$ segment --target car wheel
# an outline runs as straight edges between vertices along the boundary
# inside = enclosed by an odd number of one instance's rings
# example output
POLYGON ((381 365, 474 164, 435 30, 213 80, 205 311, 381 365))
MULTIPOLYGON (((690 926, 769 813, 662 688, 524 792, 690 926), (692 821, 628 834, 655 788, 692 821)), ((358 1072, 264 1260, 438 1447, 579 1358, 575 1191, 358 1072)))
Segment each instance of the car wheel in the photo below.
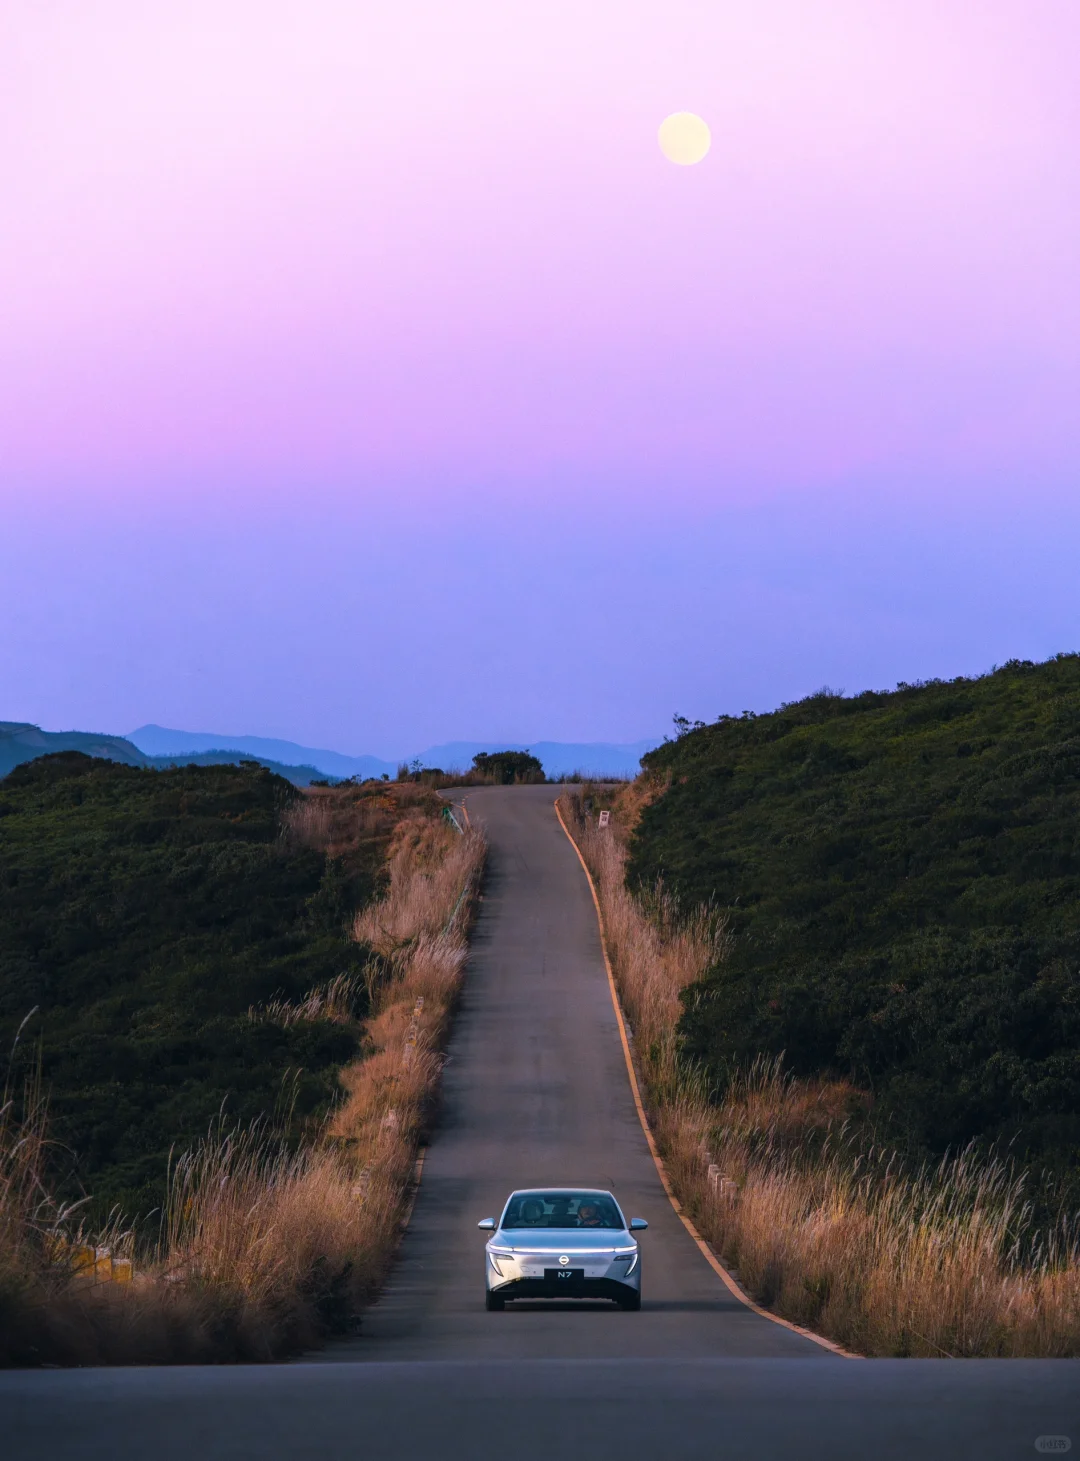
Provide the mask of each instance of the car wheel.
POLYGON ((505 1298, 487 1290, 485 1297, 485 1306, 487 1311, 502 1311, 505 1307, 505 1298))
POLYGON ((641 1307, 641 1296, 640 1291, 635 1291, 617 1300, 619 1307, 625 1311, 639 1311, 641 1307))

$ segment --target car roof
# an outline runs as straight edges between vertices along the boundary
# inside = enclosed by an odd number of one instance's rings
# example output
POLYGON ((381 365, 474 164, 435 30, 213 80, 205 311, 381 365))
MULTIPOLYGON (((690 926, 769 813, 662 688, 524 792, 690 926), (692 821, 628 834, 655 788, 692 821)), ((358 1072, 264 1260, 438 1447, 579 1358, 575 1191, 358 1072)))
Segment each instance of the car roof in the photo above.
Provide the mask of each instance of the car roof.
POLYGON ((591 1194, 612 1197, 610 1190, 579 1186, 552 1186, 517 1189, 511 1192, 510 1197, 534 1194, 573 1193, 591 1194))

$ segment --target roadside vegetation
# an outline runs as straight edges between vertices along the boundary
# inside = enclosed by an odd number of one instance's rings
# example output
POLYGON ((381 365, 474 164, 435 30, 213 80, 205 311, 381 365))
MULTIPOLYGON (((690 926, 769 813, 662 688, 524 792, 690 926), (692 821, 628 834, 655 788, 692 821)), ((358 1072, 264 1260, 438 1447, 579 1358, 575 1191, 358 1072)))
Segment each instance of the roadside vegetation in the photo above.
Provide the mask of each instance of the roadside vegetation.
POLYGON ((468 923, 485 853, 479 833, 453 827, 440 800, 426 787, 372 783, 300 791, 256 767, 189 767, 157 774, 75 756, 37 760, 0 783, 0 855, 5 894, 0 951, 25 984, 3 978, 6 1047, 13 1050, 0 1118, 0 1360, 9 1364, 227 1361, 274 1359, 349 1328, 386 1273, 409 1202, 416 1153, 434 1109, 445 1033, 461 976, 468 923))
POLYGON ((837 1072, 874 1093, 875 1109, 904 1144, 935 1155, 979 1140, 1068 1180, 1078 1173, 1080 1144, 1080 655, 1038 664, 1011 664, 982 679, 935 683, 849 698, 823 692, 770 715, 723 721, 670 742, 646 758, 647 773, 669 786, 643 813, 631 847, 630 885, 647 890, 660 879, 690 907, 709 900, 730 916, 733 950, 696 991, 682 1026, 686 1049, 718 1083, 761 1053, 784 1056, 787 1068, 801 1077, 837 1072))
POLYGON ((982 680, 916 686, 847 700, 827 692, 775 713, 692 729, 645 758, 645 774, 629 788, 584 787, 561 798, 561 809, 596 879, 610 952, 659 1142, 682 1202, 754 1299, 860 1353, 880 1355, 1075 1355, 1080 1353, 1080 1249, 1076 1215, 1080 1093, 1080 659, 1070 655, 1043 665, 1009 665, 982 680), (599 829, 595 812, 610 808, 611 826, 599 829))
POLYGON ((285 1103, 296 1126, 321 1120, 336 1096, 336 1070, 358 1053, 356 1025, 309 1021, 288 1025, 250 1019, 248 1010, 274 999, 296 1000, 341 977, 361 994, 354 1013, 362 1019, 364 948, 345 936, 351 912, 374 897, 397 813, 384 794, 359 793, 335 842, 313 840, 296 822, 310 804, 285 781, 257 767, 185 767, 161 773, 69 753, 21 765, 0 783, 0 1050, 9 1052, 17 1029, 25 1021, 12 1079, 20 1081, 37 1061, 49 1102, 58 1191, 66 1201, 93 1193, 88 1218, 101 1221, 116 1206, 134 1216, 162 1206, 169 1151, 200 1138, 223 1109, 229 1121, 247 1122, 285 1103))
POLYGON ((481 752, 474 755, 472 768, 465 772, 447 771, 437 767, 426 767, 418 760, 410 764, 404 763, 398 769, 398 781, 411 781, 439 789, 454 786, 514 785, 544 783, 546 779, 542 764, 538 758, 525 751, 506 750, 492 753, 481 752))

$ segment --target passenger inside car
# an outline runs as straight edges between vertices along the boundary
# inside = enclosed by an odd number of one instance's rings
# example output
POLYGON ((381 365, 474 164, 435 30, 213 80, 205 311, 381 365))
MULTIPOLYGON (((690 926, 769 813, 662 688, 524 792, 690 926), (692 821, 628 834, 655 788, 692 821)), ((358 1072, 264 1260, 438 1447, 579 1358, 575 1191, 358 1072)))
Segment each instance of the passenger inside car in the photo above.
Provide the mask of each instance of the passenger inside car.
POLYGON ((624 1229, 624 1221, 613 1200, 602 1192, 562 1192, 519 1194, 511 1199, 501 1224, 503 1228, 541 1227, 555 1229, 594 1228, 616 1230, 624 1229))

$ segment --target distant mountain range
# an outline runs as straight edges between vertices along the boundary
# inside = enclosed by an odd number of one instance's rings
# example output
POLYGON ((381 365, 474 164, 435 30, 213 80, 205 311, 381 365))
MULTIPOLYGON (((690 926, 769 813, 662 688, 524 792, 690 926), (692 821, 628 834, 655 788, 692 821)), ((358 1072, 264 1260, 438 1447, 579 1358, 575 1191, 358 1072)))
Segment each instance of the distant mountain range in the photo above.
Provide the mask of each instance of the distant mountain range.
POLYGON ((45 732, 35 725, 27 723, 0 722, 0 776, 7 775, 15 766, 43 755, 64 751, 78 751, 85 754, 133 765, 147 765, 147 758, 130 742, 120 737, 78 732, 45 732))
MULTIPOLYGON (((140 767, 166 769, 179 761, 185 764, 230 764, 246 758, 243 752, 221 749, 172 757, 146 755, 129 740, 121 737, 81 732, 47 732, 32 724, 0 722, 0 777, 5 776, 18 765, 48 754, 71 751, 140 767)), ((287 764, 263 757, 252 757, 271 770, 300 785, 306 785, 325 774, 312 765, 287 764)))
POLYGON ((352 777, 376 778, 385 773, 394 776, 398 763, 385 761, 373 756, 348 756, 330 750, 305 747, 289 741, 248 735, 232 736, 222 733, 186 732, 149 724, 130 732, 127 740, 148 756, 173 758, 193 753, 221 751, 242 752, 255 759, 270 759, 287 766, 311 766, 323 775, 344 779, 352 777))
MULTIPOLYGON (((149 724, 132 731, 127 739, 146 754, 154 757, 182 755, 197 751, 238 750, 258 759, 271 758, 286 765, 315 766, 322 774, 337 777, 396 775, 398 763, 367 755, 351 756, 330 750, 308 747, 287 741, 253 736, 185 732, 149 724)), ((636 775, 642 754, 659 744, 659 738, 629 743, 567 743, 544 741, 527 744, 502 741, 459 741, 432 746, 423 751, 400 759, 450 771, 469 769, 476 753, 503 750, 528 750, 539 758, 548 776, 556 777, 577 772, 595 775, 636 775)))
POLYGON ((631 743, 566 743, 551 741, 537 741, 526 744, 513 742, 452 742, 430 748, 419 757, 425 765, 442 767, 447 770, 464 770, 471 767, 473 758, 479 752, 491 753, 501 750, 527 750, 539 759, 547 775, 552 778, 577 772, 592 776, 635 776, 639 773, 641 757, 660 743, 659 737, 631 743))
MULTIPOLYGON (((399 764, 371 756, 353 756, 265 737, 177 731, 149 724, 125 737, 76 731, 48 732, 30 723, 0 722, 0 778, 21 763, 55 752, 76 751, 128 764, 161 769, 177 763, 226 764, 250 758, 301 786, 321 777, 337 778, 395 776, 399 764)), ((468 769, 478 751, 527 750, 538 757, 549 777, 572 774, 632 776, 638 772, 641 755, 659 743, 655 739, 626 744, 535 742, 528 745, 501 741, 444 743, 406 759, 450 772, 468 769)))

